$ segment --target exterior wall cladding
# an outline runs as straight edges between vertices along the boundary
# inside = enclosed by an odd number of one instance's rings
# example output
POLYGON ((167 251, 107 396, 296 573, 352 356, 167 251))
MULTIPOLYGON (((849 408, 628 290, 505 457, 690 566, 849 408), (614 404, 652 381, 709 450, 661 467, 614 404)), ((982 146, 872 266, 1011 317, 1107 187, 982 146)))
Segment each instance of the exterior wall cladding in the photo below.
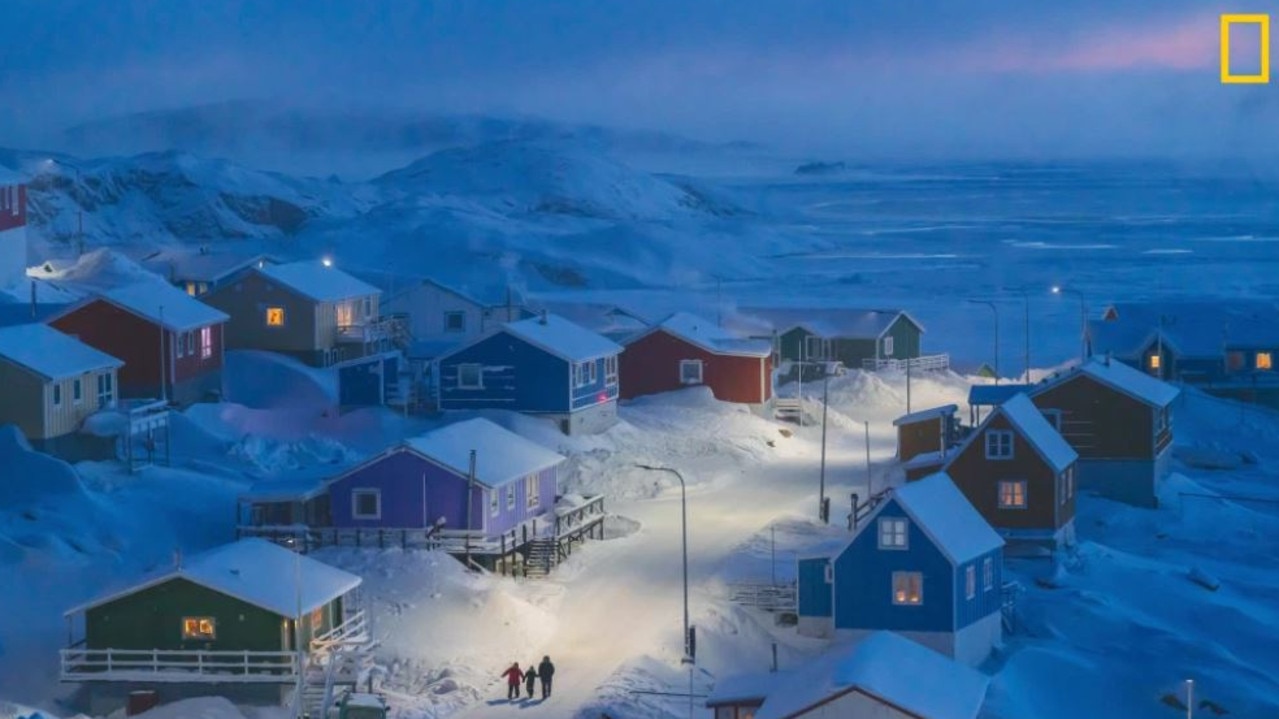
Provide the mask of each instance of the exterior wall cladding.
POLYGON ((628 399, 639 396, 675 390, 688 386, 681 381, 680 364, 682 360, 699 360, 703 362, 703 384, 711 389, 714 396, 721 401, 755 405, 763 404, 771 398, 771 358, 715 354, 658 329, 628 345, 619 358, 621 381, 621 398, 628 399))

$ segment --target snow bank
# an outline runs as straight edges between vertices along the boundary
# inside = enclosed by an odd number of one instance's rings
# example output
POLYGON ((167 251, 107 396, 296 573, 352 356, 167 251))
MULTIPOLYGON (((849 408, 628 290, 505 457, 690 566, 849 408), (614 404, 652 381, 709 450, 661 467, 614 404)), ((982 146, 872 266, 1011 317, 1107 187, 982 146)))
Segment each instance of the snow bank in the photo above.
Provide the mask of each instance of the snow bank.
POLYGON ((198 697, 174 702, 156 707, 137 716, 147 719, 245 719, 245 715, 233 704, 227 699, 220 697, 198 697))
POLYGON ((12 511, 32 505, 43 505, 52 506, 62 501, 69 501, 64 495, 84 496, 84 488, 79 477, 70 465, 49 455, 34 451, 19 429, 13 425, 0 425, 0 465, 3 469, 3 478, 0 482, 0 511, 12 511))
POLYGON ((239 350, 226 353, 223 383, 225 400, 254 409, 290 409, 300 414, 309 413, 316 414, 335 413, 339 400, 336 371, 310 367, 293 358, 270 352, 250 350, 239 350))

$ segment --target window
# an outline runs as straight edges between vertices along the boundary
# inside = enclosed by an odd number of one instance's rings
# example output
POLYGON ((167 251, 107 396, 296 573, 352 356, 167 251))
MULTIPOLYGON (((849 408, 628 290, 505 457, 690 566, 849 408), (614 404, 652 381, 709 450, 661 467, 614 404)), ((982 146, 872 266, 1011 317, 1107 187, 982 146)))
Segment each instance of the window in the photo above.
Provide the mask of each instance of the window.
POLYGON ((375 520, 381 518, 381 492, 377 489, 357 489, 352 491, 352 518, 359 520, 375 520))
POLYGON ((587 364, 588 368, 589 384, 595 384, 598 380, 598 361, 592 360, 587 364))
POLYGON ((499 498, 499 493, 497 489, 493 489, 489 491, 489 505, 490 515, 494 517, 498 516, 500 511, 499 498))
POLYGON ((1156 434, 1162 433, 1168 429, 1170 424, 1170 414, 1168 408, 1164 408, 1156 414, 1156 424, 1155 428, 1156 434))
POLYGON ((1014 458, 1013 432, 1005 430, 988 430, 985 437, 986 459, 1006 460, 1014 458))
POLYGON ((285 311, 283 307, 267 307, 265 313, 265 317, 266 325, 270 327, 283 327, 285 323, 285 311))
POLYGON ((323 625, 324 621, 324 607, 318 607, 310 614, 310 625, 313 631, 323 625))
POLYGON ((922 572, 893 572, 893 604, 898 605, 917 606, 922 604, 922 572))
POLYGON ((483 378, 482 365, 478 364, 459 364, 457 367, 457 385, 458 389, 483 389, 483 378))
POLYGON ((105 408, 113 405, 114 400, 113 387, 113 378, 111 374, 107 373, 98 375, 96 380, 97 384, 98 408, 105 408))
POLYGON ((994 581, 994 568, 992 558, 987 557, 983 562, 983 583, 984 589, 988 591, 993 589, 994 581))
POLYGON ((186 288, 187 294, 193 297, 198 295, 197 287, 197 283, 193 282, 186 282, 186 288))
POLYGON ((826 584, 833 584, 834 577, 833 570, 833 565, 829 562, 824 565, 824 578, 826 584))
POLYGON ((362 311, 363 317, 367 319, 372 317, 372 303, 371 298, 367 297, 363 299, 362 306, 362 311))
POLYGON ((618 380, 618 357, 615 355, 605 357, 605 384, 610 385, 617 384, 618 380))
POLYGON ((819 360, 823 360, 828 358, 830 347, 829 340, 815 336, 807 336, 805 339, 805 357, 802 359, 819 360))
POLYGON ((190 356, 194 355, 196 350, 195 343, 195 332, 189 332, 184 334, 186 347, 186 354, 190 356))
POLYGON ((79 405, 82 401, 82 380, 76 378, 73 382, 73 402, 79 405))
POLYGON ((966 598, 970 600, 975 598, 977 585, 976 578, 976 565, 971 565, 966 568, 966 598))
POLYGON ((514 509, 516 505, 516 496, 514 484, 508 484, 505 489, 506 499, 506 507, 508 511, 514 509))
POLYGON ((61 384, 54 384, 52 387, 52 401, 54 406, 60 406, 62 401, 62 388, 61 384))
POLYGON ((1229 351, 1226 356, 1227 362, 1227 369, 1231 371, 1237 371, 1243 369, 1244 365, 1244 354, 1240 351, 1229 351))
POLYGON ((1028 506, 1026 493, 1027 485, 1026 481, 1001 481, 998 485, 998 505, 1000 509, 1024 509, 1028 506))
POLYGON ((589 384, 589 377, 587 368, 585 363, 575 363, 573 366, 573 380, 575 388, 580 388, 589 384))
POLYGON ((1268 371, 1273 369, 1272 358, 1272 352, 1258 352, 1255 356, 1255 361, 1254 365, 1257 370, 1268 371))
POLYGON ((1070 466, 1060 477, 1060 505, 1065 506, 1073 496, 1074 490, 1074 467, 1070 466))
POLYGON ((460 311, 449 311, 444 313, 444 328, 446 332, 457 333, 465 332, 466 328, 466 316, 464 312, 460 311))
POLYGON ((1060 433, 1062 428, 1062 411, 1058 409, 1046 409, 1041 412, 1045 419, 1060 433))
POLYGON ((212 327, 205 327, 200 329, 200 355, 201 359, 208 359, 212 357, 213 352, 212 331, 212 327))
POLYGON ((537 507, 540 503, 540 476, 537 474, 531 474, 526 477, 525 483, 526 501, 526 506, 531 509, 537 507))
POLYGON ((1153 353, 1148 356, 1148 369, 1153 372, 1158 372, 1161 368, 1161 356, 1157 353, 1153 353))
POLYGON ((694 385, 703 383, 703 362, 700 360, 681 360, 680 365, 680 380, 682 384, 694 385))
POLYGON ((173 350, 177 358, 180 358, 184 356, 186 343, 184 334, 175 333, 173 336, 173 350))
POLYGON ((182 640, 212 641, 216 639, 216 620, 212 617, 182 617, 182 640))
POLYGON ((878 519, 878 548, 883 549, 908 549, 908 521, 904 518, 885 518, 878 519))
POLYGON ((891 335, 884 338, 883 345, 883 355, 886 357, 892 357, 894 353, 894 339, 891 335))

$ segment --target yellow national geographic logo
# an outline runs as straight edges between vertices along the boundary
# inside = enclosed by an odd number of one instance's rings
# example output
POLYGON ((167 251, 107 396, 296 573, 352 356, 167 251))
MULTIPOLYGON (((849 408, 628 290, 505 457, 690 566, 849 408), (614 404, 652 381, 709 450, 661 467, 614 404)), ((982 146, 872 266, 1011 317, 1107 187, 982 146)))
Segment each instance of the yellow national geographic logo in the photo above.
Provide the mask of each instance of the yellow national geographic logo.
POLYGON ((1270 16, 1266 14, 1223 14, 1220 21, 1221 49, 1221 83, 1226 84, 1268 84, 1270 80, 1270 16), (1258 25, 1260 34, 1260 68, 1258 73, 1244 75, 1232 73, 1230 69, 1231 54, 1230 49, 1230 32, 1233 25, 1258 25))

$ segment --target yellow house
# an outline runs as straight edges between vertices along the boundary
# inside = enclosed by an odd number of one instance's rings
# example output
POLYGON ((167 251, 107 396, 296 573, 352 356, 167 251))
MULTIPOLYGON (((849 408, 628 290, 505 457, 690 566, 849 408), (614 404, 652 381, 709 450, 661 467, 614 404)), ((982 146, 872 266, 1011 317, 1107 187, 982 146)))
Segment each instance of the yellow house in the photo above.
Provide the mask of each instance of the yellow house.
POLYGON ((124 362, 43 324, 28 324, 0 328, 0 386, 3 390, 4 401, 0 401, 0 424, 15 424, 33 445, 43 446, 60 437, 76 432, 87 417, 101 410, 114 407, 117 399, 117 372, 124 362))

